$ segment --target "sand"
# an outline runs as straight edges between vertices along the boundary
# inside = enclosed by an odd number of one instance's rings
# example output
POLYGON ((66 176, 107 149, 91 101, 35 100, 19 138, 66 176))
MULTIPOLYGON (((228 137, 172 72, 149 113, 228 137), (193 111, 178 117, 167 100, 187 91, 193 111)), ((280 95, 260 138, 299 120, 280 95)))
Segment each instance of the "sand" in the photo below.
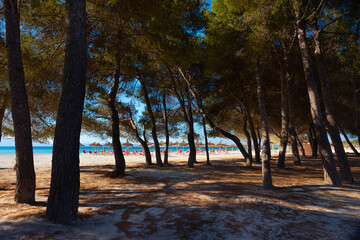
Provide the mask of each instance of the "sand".
POLYGON ((356 184, 342 187, 333 187, 322 183, 321 159, 303 159, 303 166, 295 166, 291 164, 291 159, 287 159, 287 169, 276 169, 272 163, 273 183, 277 187, 273 190, 263 190, 262 185, 260 164, 254 164, 254 169, 245 168, 245 162, 239 161, 240 153, 212 155, 212 166, 204 165, 205 156, 200 156, 199 162, 193 170, 186 167, 186 155, 172 155, 170 159, 171 167, 159 168, 155 166, 150 167, 144 166, 144 158, 139 156, 126 156, 127 164, 127 176, 120 178, 109 178, 104 175, 113 169, 113 156, 93 156, 81 154, 81 181, 79 215, 78 224, 67 226, 50 224, 45 217, 46 205, 49 189, 51 155, 35 155, 35 165, 37 178, 36 205, 17 204, 13 201, 15 177, 15 171, 11 169, 14 163, 14 158, 0 156, 0 210, 0 239, 360 239, 360 158, 351 157, 351 164, 356 184), (7 163, 9 168, 3 168, 7 163))

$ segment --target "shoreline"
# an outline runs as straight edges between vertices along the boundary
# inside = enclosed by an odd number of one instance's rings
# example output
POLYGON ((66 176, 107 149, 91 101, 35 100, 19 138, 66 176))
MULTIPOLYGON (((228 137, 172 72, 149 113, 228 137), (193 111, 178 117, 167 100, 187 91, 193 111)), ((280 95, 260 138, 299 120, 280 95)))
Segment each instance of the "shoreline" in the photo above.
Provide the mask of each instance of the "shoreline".
MULTIPOLYGON (((80 161, 80 166, 99 165, 114 164, 115 160, 113 154, 106 155, 94 154, 87 154, 79 153, 80 161)), ((52 154, 34 154, 34 168, 43 167, 51 167, 52 154)), ((244 159, 241 153, 237 151, 232 152, 230 151, 225 153, 214 153, 210 154, 210 161, 213 159, 244 159)), ((0 169, 9 169, 14 167, 15 163, 15 154, 2 154, 0 157, 0 169)), ((145 163, 145 156, 130 154, 130 155, 124 155, 126 163, 145 163)), ((188 157, 188 154, 181 154, 169 153, 169 163, 171 164, 172 161, 179 162, 187 161, 188 157)), ((206 161, 206 154, 202 153, 196 155, 197 160, 202 161, 206 161)), ((155 157, 156 156, 152 155, 152 160, 155 164, 155 157)), ((162 156, 163 159, 163 153, 162 156)))

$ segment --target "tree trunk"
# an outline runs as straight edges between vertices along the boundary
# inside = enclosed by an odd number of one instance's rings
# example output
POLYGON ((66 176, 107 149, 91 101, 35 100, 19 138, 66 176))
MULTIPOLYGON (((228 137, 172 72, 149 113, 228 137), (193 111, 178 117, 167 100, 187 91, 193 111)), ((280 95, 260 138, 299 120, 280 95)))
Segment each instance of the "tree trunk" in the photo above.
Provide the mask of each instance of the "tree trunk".
POLYGON ((152 109, 146 86, 143 80, 141 79, 140 78, 140 83, 141 83, 144 94, 146 105, 150 116, 152 127, 152 135, 154 143, 155 148, 156 162, 158 166, 162 167, 163 165, 161 158, 161 154, 160 147, 157 136, 156 120, 155 119, 152 109))
POLYGON ((16 159, 16 176, 15 197, 15 201, 19 203, 31 203, 35 202, 36 177, 34 169, 32 144, 31 125, 30 115, 26 90, 25 83, 25 79, 22 58, 20 38, 20 18, 17 0, 5 0, 4 3, 5 11, 6 33, 6 41, 8 61, 8 70, 10 85, 11 103, 11 107, 15 137, 16 159))
POLYGON ((6 88, 6 93, 3 94, 3 99, 1 103, 0 110, 0 143, 2 139, 2 129, 3 121, 5 116, 5 112, 6 110, 9 98, 8 90, 6 88))
POLYGON ((187 95, 187 105, 186 107, 185 100, 185 99, 182 93, 181 95, 181 88, 176 82, 170 69, 168 69, 170 76, 171 79, 173 83, 173 88, 175 95, 179 102, 181 107, 182 113, 187 129, 187 133, 189 148, 188 166, 189 168, 193 168, 196 161, 196 147, 194 141, 194 132, 193 119, 191 107, 191 102, 190 95, 187 89, 185 90, 187 95))
POLYGON ((307 133, 309 140, 310 145, 312 150, 312 157, 315 158, 317 157, 318 149, 318 143, 316 135, 314 133, 315 130, 313 130, 313 126, 311 123, 311 126, 308 131, 307 133))
POLYGON ((304 149, 303 145, 297 135, 295 131, 297 141, 298 141, 300 148, 302 152, 302 156, 305 157, 306 157, 305 149, 304 149))
POLYGON ((146 164, 148 165, 152 165, 152 162, 151 153, 148 146, 147 142, 145 126, 143 125, 142 124, 143 132, 143 141, 140 137, 140 134, 139 134, 135 125, 133 121, 133 126, 135 126, 136 132, 137 137, 142 146, 143 147, 146 159, 146 164))
MULTIPOLYGON (((281 139, 279 153, 278 164, 278 168, 285 168, 285 160, 286 150, 288 139, 288 130, 289 126, 288 113, 287 90, 287 84, 290 80, 290 75, 287 69, 282 71, 281 82, 281 120, 282 126, 281 139)), ((287 57, 285 53, 285 64, 288 62, 287 57)))
POLYGON ((252 161, 253 161, 252 156, 252 151, 251 138, 249 132, 247 130, 247 117, 245 113, 244 116, 243 130, 247 140, 248 152, 249 156, 249 160, 252 161))
POLYGON ((168 119, 167 109, 166 100, 166 96, 167 95, 163 94, 163 107, 164 111, 163 114, 165 126, 165 143, 164 160, 164 164, 168 164, 168 160, 169 142, 169 136, 168 119))
POLYGON ((317 23, 315 23, 314 41, 315 43, 315 54, 316 64, 321 85, 321 89, 324 103, 325 110, 328 127, 328 131, 332 140, 340 168, 340 179, 352 185, 354 182, 349 164, 339 132, 335 117, 335 113, 332 101, 331 93, 327 76, 326 71, 321 52, 320 33, 318 29, 317 23))
POLYGON ((206 154, 207 158, 206 163, 207 165, 211 165, 210 162, 210 158, 208 144, 207 133, 206 126, 206 122, 204 117, 203 116, 202 120, 204 132, 205 146, 206 154))
POLYGON ((342 128, 342 127, 339 126, 339 128, 342 134, 352 150, 354 152, 355 156, 359 157, 360 155, 359 153, 353 145, 347 136, 345 132, 342 128))
POLYGON ((76 222, 78 217, 79 195, 80 180, 79 161, 80 134, 82 121, 82 114, 85 94, 86 74, 87 47, 86 34, 86 7, 85 0, 66 0, 67 22, 67 31, 65 55, 65 61, 63 73, 63 85, 56 122, 55 134, 53 148, 50 194, 48 199, 47 210, 47 216, 51 223, 55 223, 68 224, 76 222))
POLYGON ((358 144, 360 147, 360 123, 358 115, 358 95, 359 89, 357 89, 355 77, 352 75, 354 75, 352 70, 351 75, 351 79, 353 87, 353 98, 354 106, 353 104, 354 119, 355 127, 358 139, 358 144))
POLYGON ((264 188, 269 189, 273 188, 271 172, 270 159, 270 145, 268 129, 267 115, 266 110, 264 97, 262 83, 260 73, 259 65, 258 61, 256 61, 255 66, 255 70, 257 86, 257 93, 258 97, 260 114, 261 126, 261 136, 263 144, 263 149, 261 153, 262 168, 263 186, 264 188))
MULTIPOLYGON (((252 117, 250 113, 250 110, 246 101, 244 94, 243 95, 244 101, 241 106, 242 106, 246 115, 247 120, 249 124, 251 136, 253 141, 254 148, 255 154, 255 161, 256 163, 260 163, 260 146, 257 139, 258 139, 256 133, 252 117)), ((250 157, 250 154, 249 155, 250 157)))
POLYGON ((287 95, 289 110, 289 130, 288 128, 292 151, 293 159, 293 163, 296 165, 301 165, 301 162, 298 149, 297 142, 297 135, 295 129, 295 115, 293 91, 293 83, 290 79, 287 83, 288 85, 288 90, 287 95))
POLYGON ((115 167, 114 171, 109 175, 112 177, 116 177, 125 174, 125 170, 126 166, 121 144, 120 139, 119 119, 118 112, 115 105, 116 101, 116 97, 119 86, 120 72, 120 56, 121 55, 117 54, 116 59, 116 63, 114 77, 114 82, 109 96, 108 105, 110 111, 112 128, 112 141, 114 152, 115 163, 115 167))
POLYGON ((187 82, 188 88, 190 92, 193 96, 197 104, 199 109, 198 110, 199 112, 203 117, 209 123, 210 127, 214 129, 214 131, 216 131, 226 137, 232 140, 237 146, 244 157, 247 165, 248 167, 252 168, 252 163, 249 159, 249 156, 245 149, 241 143, 239 138, 232 134, 216 126, 214 122, 207 116, 204 110, 204 107, 199 99, 198 95, 194 92, 197 92, 196 89, 193 91, 188 80, 185 78, 180 69, 180 72, 183 76, 184 80, 187 82))
POLYGON ((341 185, 338 173, 337 172, 335 163, 329 142, 327 137, 327 133, 324 124, 320 106, 319 98, 314 76, 313 71, 311 64, 311 59, 308 48, 306 40, 305 25, 301 18, 300 11, 298 7, 298 0, 293 0, 294 10, 295 10, 297 33, 298 37, 299 47, 301 52, 305 78, 307 81, 307 86, 310 104, 310 108, 316 134, 317 138, 319 142, 320 151, 322 156, 322 161, 324 169, 324 181, 327 183, 338 186, 341 185))

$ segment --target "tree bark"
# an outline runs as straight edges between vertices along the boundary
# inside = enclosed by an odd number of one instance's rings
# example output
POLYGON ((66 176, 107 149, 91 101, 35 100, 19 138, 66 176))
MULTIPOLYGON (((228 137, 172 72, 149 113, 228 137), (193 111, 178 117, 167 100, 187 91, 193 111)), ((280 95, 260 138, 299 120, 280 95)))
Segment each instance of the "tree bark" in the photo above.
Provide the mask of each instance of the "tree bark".
POLYGON ((189 147, 189 153, 188 162, 187 164, 189 168, 193 168, 196 161, 196 148, 194 140, 194 128, 193 124, 194 124, 191 107, 191 102, 190 95, 187 89, 184 91, 186 91, 187 99, 187 104, 186 106, 186 101, 184 96, 185 95, 181 94, 181 89, 176 82, 171 71, 171 69, 168 69, 170 76, 171 79, 173 83, 173 89, 176 97, 181 107, 182 113, 187 129, 187 135, 189 147))
MULTIPOLYGON (((281 138, 279 153, 278 163, 277 167, 280 168, 285 168, 285 160, 286 150, 288 139, 288 135, 289 123, 288 116, 287 87, 287 82, 290 81, 290 75, 287 69, 282 71, 281 82, 281 121, 282 125, 281 138)), ((285 64, 287 64, 287 57, 285 53, 285 64)))
POLYGON ((208 145, 207 133, 206 126, 206 122, 204 117, 203 116, 202 120, 204 132, 205 145, 206 155, 207 158, 206 163, 207 165, 211 165, 210 160, 209 150, 208 145))
POLYGON ((339 128, 342 134, 349 145, 350 147, 353 151, 355 155, 355 156, 359 157, 360 155, 360 154, 353 145, 347 136, 345 132, 342 128, 342 127, 339 126, 339 128))
POLYGON ((263 144, 263 149, 261 153, 262 168, 263 186, 265 189, 269 189, 273 188, 271 172, 270 159, 270 145, 268 129, 267 115, 266 110, 264 97, 262 83, 260 74, 260 70, 258 61, 256 61, 255 66, 255 71, 257 87, 257 93, 258 97, 260 114, 261 126, 261 136, 263 144))
POLYGON ((296 23, 299 46, 301 52, 305 78, 307 81, 307 86, 310 104, 310 108, 315 130, 319 143, 320 150, 322 157, 322 161, 324 169, 324 181, 327 183, 338 186, 341 185, 338 173, 337 172, 335 163, 329 142, 327 137, 327 133, 324 124, 320 106, 319 98, 314 76, 313 71, 311 64, 311 59, 308 48, 306 40, 305 25, 301 17, 298 0, 293 0, 294 9, 296 18, 296 23))
POLYGON ((146 126, 142 125, 143 129, 143 140, 140 136, 140 134, 136 125, 132 117, 131 111, 130 113, 130 117, 129 122, 130 120, 130 126, 129 126, 133 131, 137 140, 139 141, 142 146, 144 150, 144 152, 147 166, 148 165, 152 165, 151 155, 147 142, 145 127, 146 126))
POLYGON ((35 202, 36 177, 34 169, 32 144, 31 125, 30 115, 26 90, 25 83, 25 79, 22 58, 20 38, 20 18, 17 0, 5 0, 4 3, 5 11, 6 33, 6 41, 8 61, 8 70, 10 85, 11 103, 11 107, 15 137, 16 159, 16 176, 15 197, 15 201, 19 203, 31 203, 35 202))
POLYGON ((114 171, 109 175, 112 177, 116 177, 125 174, 125 170, 126 166, 125 160, 122 149, 120 138, 119 119, 118 112, 115 105, 116 101, 117 92, 119 87, 120 75, 120 56, 118 52, 116 55, 116 63, 114 77, 114 82, 111 91, 109 95, 108 106, 110 111, 112 128, 112 141, 114 152, 115 163, 115 167, 114 171))
POLYGON ((53 223, 68 224, 76 222, 78 217, 79 195, 80 180, 79 161, 80 134, 82 121, 82 114, 85 94, 86 74, 87 49, 86 30, 86 5, 85 0, 66 0, 67 28, 65 56, 65 63, 63 73, 63 85, 56 122, 55 134, 53 148, 50 194, 48 199, 47 210, 47 218, 53 223))
POLYGON ((198 95, 194 92, 195 90, 197 93, 196 89, 194 90, 193 91, 188 80, 183 76, 188 85, 189 90, 191 94, 192 94, 198 106, 198 111, 209 124, 212 129, 213 129, 224 136, 232 140, 237 146, 240 151, 244 157, 247 165, 248 167, 252 168, 252 163, 249 159, 249 156, 245 149, 241 143, 239 138, 232 134, 220 128, 207 116, 205 112, 204 107, 199 99, 198 95))
POLYGON ((360 124, 358 110, 358 95, 359 89, 357 89, 356 82, 356 81, 353 75, 354 75, 352 70, 351 75, 351 80, 353 87, 353 98, 354 106, 353 104, 354 119, 354 123, 358 139, 358 144, 360 147, 360 124))
POLYGON ((252 161, 253 161, 252 156, 252 151, 251 138, 249 132, 247 130, 247 117, 245 113, 244 116, 243 130, 247 140, 248 152, 249 156, 249 160, 252 161))
POLYGON ((304 149, 303 145, 297 135, 295 131, 296 138, 300 146, 300 148, 302 152, 302 156, 305 157, 306 157, 305 149, 304 149))
MULTIPOLYGON (((253 141, 254 148, 255 154, 255 161, 256 163, 260 163, 260 149, 256 132, 252 117, 246 100, 244 94, 243 95, 243 99, 244 99, 243 103, 241 103, 242 108, 243 108, 246 115, 247 120, 249 124, 251 136, 253 141)), ((250 157, 250 154, 249 155, 250 157)))
POLYGON ((292 150, 293 159, 293 163, 296 165, 301 165, 301 160, 299 154, 297 143, 297 135, 295 129, 295 119, 294 98, 292 92, 293 94, 293 83, 290 79, 287 83, 288 83, 288 90, 287 95, 289 110, 289 134, 292 150))
POLYGON ((166 96, 167 95, 163 94, 163 114, 165 126, 165 143, 164 160, 164 164, 168 164, 168 160, 169 142, 169 135, 168 120, 167 107, 166 100, 166 96))
POLYGON ((321 49, 320 34, 322 33, 318 30, 317 21, 315 24, 314 38, 315 46, 315 54, 316 64, 320 81, 322 94, 328 126, 328 131, 332 140, 340 168, 340 179, 350 184, 354 183, 348 159, 344 150, 344 148, 339 132, 335 117, 335 113, 332 101, 331 93, 329 83, 327 76, 322 54, 321 49))
POLYGON ((3 99, 1 103, 0 110, 0 143, 2 139, 2 128, 3 122, 5 115, 5 111, 6 111, 9 98, 8 90, 6 88, 5 92, 6 91, 3 95, 3 99))
POLYGON ((152 135, 154 143, 155 148, 156 162, 159 167, 162 167, 163 165, 161 158, 161 154, 160 147, 158 140, 157 135, 156 121, 153 113, 150 101, 148 94, 148 91, 144 82, 141 77, 140 79, 139 77, 144 94, 146 105, 150 116, 152 127, 152 135))

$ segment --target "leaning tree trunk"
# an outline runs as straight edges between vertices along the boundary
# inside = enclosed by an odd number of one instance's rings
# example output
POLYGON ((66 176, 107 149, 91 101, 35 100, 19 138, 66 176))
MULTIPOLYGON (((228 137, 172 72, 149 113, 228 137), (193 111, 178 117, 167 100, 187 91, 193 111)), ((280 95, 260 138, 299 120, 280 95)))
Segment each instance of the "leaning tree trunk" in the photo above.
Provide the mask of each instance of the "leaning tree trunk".
POLYGON ((121 144, 120 139, 119 118, 115 103, 116 103, 116 97, 119 86, 120 72, 120 57, 117 53, 116 59, 116 63, 114 77, 114 82, 110 93, 108 102, 108 106, 110 110, 112 129, 112 141, 114 152, 115 163, 115 167, 114 171, 109 175, 112 177, 116 177, 125 174, 125 159, 123 153, 121 144))
POLYGON ((293 158, 293 163, 296 165, 301 165, 301 160, 299 154, 297 143, 297 135, 295 129, 295 111, 294 106, 293 87, 293 83, 290 79, 287 83, 288 85, 288 90, 287 95, 289 111, 289 130, 288 128, 291 145, 293 158))
POLYGON ((145 85, 144 80, 143 82, 140 78, 140 83, 141 83, 144 94, 146 105, 150 116, 152 127, 152 135, 154 143, 155 148, 156 162, 158 166, 162 167, 163 165, 161 158, 161 154, 160 147, 158 140, 157 135, 156 121, 153 113, 150 101, 148 94, 148 91, 145 85))
MULTIPOLYGON (((287 82, 290 81, 290 77, 289 73, 286 68, 283 72, 281 78, 281 120, 282 126, 281 139, 279 153, 278 163, 277 167, 280 168, 285 168, 285 160, 286 150, 288 139, 288 131, 289 127, 288 112, 287 91, 287 82)), ((285 53, 285 64, 287 64, 287 57, 285 53)))
POLYGON ((261 126, 261 136, 263 144, 263 149, 261 153, 262 168, 263 186, 264 188, 269 189, 273 188, 271 172, 270 159, 270 145, 268 129, 267 115, 266 110, 264 97, 262 83, 260 73, 259 65, 258 61, 256 61, 255 66, 255 70, 257 86, 257 93, 258 97, 260 114, 261 126))
POLYGON ((65 56, 63 75, 63 85, 56 122, 55 134, 53 146, 53 150, 50 193, 47 206, 47 216, 51 223, 69 224, 76 222, 78 217, 80 179, 79 162, 79 155, 80 135, 82 120, 82 114, 85 94, 86 74, 87 47, 86 34, 86 5, 85 0, 66 0, 67 28, 65 56))
POLYGON ((35 202, 36 177, 34 169, 32 144, 31 127, 30 115, 26 90, 25 83, 25 79, 22 58, 20 38, 20 18, 17 0, 5 0, 4 3, 5 11, 6 33, 6 42, 8 62, 8 71, 10 84, 11 104, 11 109, 13 121, 15 138, 16 158, 16 176, 15 197, 15 201, 19 203, 31 203, 35 202))
POLYGON ((349 145, 353 152, 354 152, 355 156, 359 157, 360 155, 359 153, 353 145, 347 136, 345 132, 342 128, 342 127, 339 126, 339 128, 346 141, 349 145))
POLYGON ((178 85, 173 76, 171 69, 169 68, 168 70, 173 84, 173 88, 175 95, 178 100, 180 104, 181 109, 185 124, 186 124, 188 141, 189 147, 189 153, 188 162, 187 164, 189 168, 193 168, 196 161, 196 147, 194 141, 194 128, 193 124, 194 124, 191 107, 191 102, 190 95, 187 89, 185 90, 187 95, 187 99, 188 103, 186 107, 185 102, 186 101, 182 93, 181 92, 181 86, 178 85))
POLYGON ((203 116, 202 120, 204 132, 205 147, 207 160, 206 159, 206 164, 209 165, 211 165, 210 160, 209 150, 208 143, 207 135, 206 124, 205 118, 203 116))
POLYGON ((165 126, 165 143, 164 160, 164 164, 168 164, 168 160, 169 142, 169 133, 168 120, 167 107, 166 100, 166 96, 167 95, 163 94, 163 114, 165 126))
POLYGON ((2 128, 3 122, 5 115, 5 113, 7 106, 9 98, 8 91, 6 88, 6 93, 3 94, 3 99, 1 103, 0 110, 0 143, 2 139, 2 128))
POLYGON ((319 98, 314 76, 313 71, 311 64, 311 59, 308 48, 306 40, 305 25, 301 17, 301 16, 298 4, 298 0, 293 0, 294 9, 296 18, 296 23, 298 40, 299 46, 301 53, 305 77, 307 81, 307 86, 310 104, 310 108, 315 130, 319 143, 320 150, 322 157, 322 161, 324 169, 324 182, 335 185, 341 185, 338 173, 337 172, 335 163, 329 142, 327 137, 327 133, 325 128, 320 106, 319 98))
MULTIPOLYGON (((249 123, 250 131, 253 142, 255 154, 255 161, 256 163, 260 163, 260 145, 258 142, 256 133, 252 117, 246 100, 244 94, 243 95, 244 101, 242 105, 241 105, 244 109, 248 123, 249 123)), ((250 158, 250 153, 249 156, 250 158)))
POLYGON ((336 154, 340 167, 340 179, 350 184, 354 183, 348 159, 344 150, 344 148, 339 132, 335 117, 335 113, 332 101, 331 93, 327 76, 325 66, 323 60, 321 51, 320 34, 321 33, 318 29, 317 23, 315 23, 314 41, 315 43, 315 54, 316 64, 321 85, 322 94, 324 102, 326 117, 328 124, 328 131, 332 140, 336 154))
POLYGON ((305 149, 304 149, 303 145, 298 137, 298 136, 295 131, 296 138, 299 144, 300 148, 302 152, 302 156, 305 157, 306 157, 305 149))
POLYGON ((249 132, 247 130, 247 121, 248 123, 247 118, 245 113, 244 116, 243 130, 247 140, 248 152, 249 156, 249 160, 252 161, 253 161, 252 156, 252 151, 251 138, 249 132))
POLYGON ((192 110, 190 94, 187 90, 187 99, 188 103, 186 107, 187 109, 187 115, 189 120, 188 137, 188 141, 190 152, 189 150, 188 166, 192 164, 197 163, 196 158, 196 152, 195 139, 194 134, 195 136, 194 127, 194 123, 192 110))
POLYGON ((188 88, 190 92, 193 96, 196 102, 199 109, 198 110, 199 112, 202 116, 208 122, 210 126, 213 130, 230 139, 234 142, 244 157, 247 165, 248 167, 252 168, 252 163, 249 158, 249 156, 245 149, 241 143, 240 139, 234 135, 220 128, 207 116, 205 112, 204 107, 199 99, 196 89, 192 90, 192 88, 190 85, 189 81, 183 75, 183 77, 186 81, 188 85, 188 88))

